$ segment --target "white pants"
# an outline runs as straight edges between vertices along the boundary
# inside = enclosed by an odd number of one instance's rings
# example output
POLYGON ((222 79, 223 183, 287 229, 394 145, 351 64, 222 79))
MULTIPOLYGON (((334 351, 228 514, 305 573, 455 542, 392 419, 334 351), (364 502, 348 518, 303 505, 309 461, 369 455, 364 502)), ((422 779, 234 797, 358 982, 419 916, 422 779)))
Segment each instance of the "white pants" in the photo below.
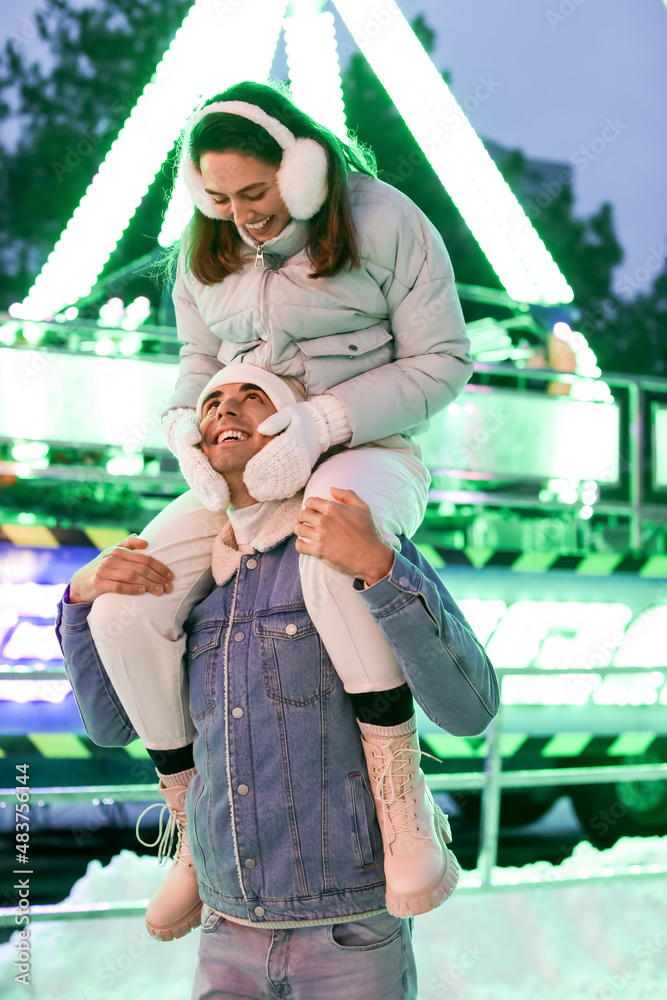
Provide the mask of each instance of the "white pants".
MULTIPOLYGON (((225 515, 209 512, 190 491, 167 506, 140 535, 150 543, 147 551, 174 571, 173 590, 170 594, 131 596, 105 594, 95 599, 88 621, 104 668, 139 737, 147 748, 157 750, 176 749, 193 741, 195 730, 190 716, 186 674, 183 668, 185 645, 184 623, 193 608, 207 596, 215 585, 210 568, 213 543, 226 520, 225 515)), ((353 578, 329 568, 317 557, 300 554, 299 565, 305 604, 346 691, 352 693, 387 690, 405 682, 390 645, 353 586, 353 578)), ((304 500, 311 495, 331 499, 329 486, 354 490, 371 509, 387 543, 398 550, 397 534, 413 535, 424 516, 430 476, 416 456, 379 447, 358 447, 333 456, 317 467, 306 487, 304 500)))

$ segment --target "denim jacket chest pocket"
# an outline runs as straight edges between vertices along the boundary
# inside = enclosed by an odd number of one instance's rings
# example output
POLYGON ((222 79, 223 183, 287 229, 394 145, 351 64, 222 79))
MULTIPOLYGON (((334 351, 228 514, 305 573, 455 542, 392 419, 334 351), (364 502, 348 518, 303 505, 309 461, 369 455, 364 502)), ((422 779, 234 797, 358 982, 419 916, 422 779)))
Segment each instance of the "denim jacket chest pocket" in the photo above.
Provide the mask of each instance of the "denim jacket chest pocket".
POLYGON ((194 719, 201 719, 215 708, 217 697, 217 678, 220 667, 220 647, 225 625, 219 624, 205 625, 195 629, 190 633, 187 644, 186 657, 189 691, 189 699, 190 711, 194 719))
POLYGON ((295 706, 306 706, 331 693, 334 685, 333 667, 317 631, 304 607, 296 608, 258 615, 254 624, 254 633, 257 638, 266 693, 271 699, 295 706))

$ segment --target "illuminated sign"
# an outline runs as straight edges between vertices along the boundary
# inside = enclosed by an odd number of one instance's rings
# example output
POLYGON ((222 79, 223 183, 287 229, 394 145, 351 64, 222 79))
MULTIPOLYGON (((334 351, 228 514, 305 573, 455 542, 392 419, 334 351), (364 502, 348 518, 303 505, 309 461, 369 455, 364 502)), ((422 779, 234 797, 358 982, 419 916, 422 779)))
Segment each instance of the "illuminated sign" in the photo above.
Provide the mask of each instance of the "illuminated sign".
MULTIPOLYGON (((519 705, 638 705, 667 704, 667 684, 663 675, 654 668, 667 666, 667 604, 650 604, 640 610, 620 601, 516 600, 509 602, 496 599, 460 598, 457 602, 495 667, 562 669, 572 669, 570 676, 506 676, 503 682, 503 703, 519 705), (619 673, 602 678, 595 668, 617 666, 619 673), (644 674, 624 674, 622 667, 646 667, 644 674)), ((64 584, 12 583, 0 583, 0 660, 5 668, 16 670, 16 680, 0 681, 0 700, 28 701, 33 700, 62 701, 70 689, 67 680, 45 681, 21 678, 25 668, 56 667, 62 660, 54 629, 55 608, 64 591, 64 584)))

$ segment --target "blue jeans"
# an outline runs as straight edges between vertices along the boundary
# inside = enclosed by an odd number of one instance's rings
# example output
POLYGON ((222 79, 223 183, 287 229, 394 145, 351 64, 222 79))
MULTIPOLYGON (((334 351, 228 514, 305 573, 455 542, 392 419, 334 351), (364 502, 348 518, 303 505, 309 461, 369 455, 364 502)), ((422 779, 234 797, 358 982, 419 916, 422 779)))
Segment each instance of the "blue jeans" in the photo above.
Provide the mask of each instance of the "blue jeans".
POLYGON ((412 920, 396 918, 387 912, 361 921, 286 930, 264 929, 237 924, 218 915, 205 904, 202 913, 201 934, 192 1000, 341 1000, 416 1000, 417 979, 411 939, 412 920))

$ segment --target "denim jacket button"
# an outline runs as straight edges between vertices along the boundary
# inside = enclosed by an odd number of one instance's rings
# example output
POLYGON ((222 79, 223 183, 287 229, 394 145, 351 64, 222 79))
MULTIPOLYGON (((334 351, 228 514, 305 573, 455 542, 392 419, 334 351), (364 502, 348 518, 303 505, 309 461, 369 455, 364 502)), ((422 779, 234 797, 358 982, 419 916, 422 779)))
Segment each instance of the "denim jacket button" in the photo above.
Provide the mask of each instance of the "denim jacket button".
POLYGON ((286 633, 289 635, 293 635, 297 633, 298 629, 298 627, 294 624, 288 624, 285 628, 286 633))
POLYGON ((233 637, 235 642, 238 642, 243 641, 244 637, 244 633, 240 632, 236 632, 233 637))
POLYGON ((262 906, 258 906, 254 908, 254 913, 258 916, 262 916, 264 915, 266 911, 265 910, 262 906))
POLYGON ((240 784, 237 788, 237 790, 238 794, 242 795, 246 795, 249 791, 249 787, 248 786, 244 784, 240 784))
POLYGON ((249 858, 245 860, 244 864, 246 868, 251 869, 255 867, 256 863, 254 859, 250 858, 249 858))
POLYGON ((244 714, 243 709, 239 707, 236 707, 232 709, 232 716, 237 719, 238 719, 242 718, 244 714))
POLYGON ((398 582, 401 587, 405 587, 406 589, 409 585, 409 581, 408 578, 404 577, 400 577, 398 582))
POLYGON ((247 569, 253 569, 257 567, 257 561, 253 558, 251 558, 247 560, 245 565, 247 569))

